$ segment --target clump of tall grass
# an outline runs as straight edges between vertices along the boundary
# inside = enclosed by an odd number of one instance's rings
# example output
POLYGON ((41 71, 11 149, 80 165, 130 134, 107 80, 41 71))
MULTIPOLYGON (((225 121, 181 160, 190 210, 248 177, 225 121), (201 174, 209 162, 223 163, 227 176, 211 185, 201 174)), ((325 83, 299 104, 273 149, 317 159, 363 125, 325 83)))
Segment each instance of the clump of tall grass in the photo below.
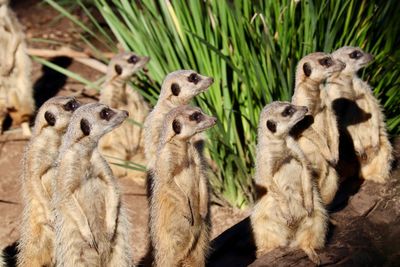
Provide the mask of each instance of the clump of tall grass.
POLYGON ((209 91, 196 99, 197 104, 206 112, 216 115, 219 120, 219 125, 209 132, 208 152, 219 168, 212 180, 214 191, 221 195, 233 206, 244 207, 253 201, 253 189, 252 180, 256 141, 256 129, 260 111, 265 104, 275 100, 290 100, 293 91, 295 67, 300 58, 311 52, 318 51, 328 52, 345 45, 354 45, 374 54, 376 59, 375 63, 365 71, 364 77, 374 86, 374 92, 381 100, 386 112, 389 131, 394 134, 399 134, 400 114, 400 75, 399 26, 397 16, 400 10, 396 0, 380 1, 375 0, 297 1, 280 0, 270 1, 233 0, 229 1, 167 0, 134 1, 122 0, 92 0, 90 5, 100 12, 112 33, 108 31, 95 20, 91 10, 80 1, 76 1, 90 19, 92 25, 83 25, 54 0, 44 0, 80 26, 86 33, 81 37, 91 49, 100 56, 100 51, 93 45, 92 39, 116 51, 116 43, 122 44, 123 48, 151 57, 148 76, 140 76, 140 83, 135 86, 151 103, 155 103, 161 83, 166 74, 177 69, 193 69, 215 78, 215 82, 209 91))

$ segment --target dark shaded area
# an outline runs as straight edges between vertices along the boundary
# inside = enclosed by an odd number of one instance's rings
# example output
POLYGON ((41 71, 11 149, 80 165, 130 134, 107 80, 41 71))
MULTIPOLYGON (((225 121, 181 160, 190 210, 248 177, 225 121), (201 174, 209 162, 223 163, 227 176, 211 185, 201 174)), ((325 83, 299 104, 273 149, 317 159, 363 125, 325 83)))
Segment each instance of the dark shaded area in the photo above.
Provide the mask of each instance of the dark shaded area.
POLYGON ((4 131, 9 130, 12 125, 12 119, 10 115, 8 113, 7 116, 5 118, 3 122, 2 129, 4 131))
POLYGON ((212 241, 211 246, 211 251, 207 266, 212 267, 224 266, 237 267, 247 266, 256 259, 256 248, 251 225, 250 218, 248 217, 224 232, 212 241))
MULTIPOLYGON (((322 266, 350 266, 354 267, 363 266, 400 266, 400 201, 398 197, 400 193, 400 169, 396 169, 393 174, 393 178, 385 185, 381 185, 371 182, 363 183, 357 194, 348 199, 347 205, 339 211, 330 214, 331 222, 328 229, 325 248, 317 251, 322 261, 322 266)), ((242 221, 226 231, 212 241, 212 251, 208 266, 315 266, 302 250, 286 248, 278 248, 256 259, 254 242, 249 217, 242 221)))
POLYGON ((5 266, 10 267, 15 267, 17 262, 18 246, 18 240, 10 245, 4 248, 2 252, 3 254, 5 265, 5 266))
MULTIPOLYGON (((34 98, 36 105, 37 109, 46 101, 57 94, 60 90, 65 84, 67 80, 66 76, 46 66, 42 66, 42 76, 37 80, 33 86, 33 90, 34 98)), ((49 61, 63 68, 66 68, 71 65, 72 59, 68 57, 56 57, 49 61)))

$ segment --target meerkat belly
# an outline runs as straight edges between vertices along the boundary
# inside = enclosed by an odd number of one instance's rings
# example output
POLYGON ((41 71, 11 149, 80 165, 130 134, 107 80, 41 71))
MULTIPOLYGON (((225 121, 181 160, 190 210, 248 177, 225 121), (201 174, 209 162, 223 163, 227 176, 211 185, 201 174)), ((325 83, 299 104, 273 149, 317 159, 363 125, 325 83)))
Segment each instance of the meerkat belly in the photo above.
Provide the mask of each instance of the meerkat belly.
POLYGON ((82 184, 81 188, 74 193, 74 197, 75 196, 79 204, 89 223, 90 227, 93 232, 94 237, 98 240, 106 240, 105 232, 106 233, 105 219, 106 213, 105 203, 106 199, 104 193, 106 190, 105 185, 97 179, 89 179, 82 184))
POLYGON ((289 163, 282 165, 281 167, 275 175, 274 178, 279 188, 287 198, 289 205, 289 209, 292 214, 299 214, 301 216, 306 214, 303 204, 303 197, 301 177, 302 170, 302 166, 299 162, 292 158, 289 163))

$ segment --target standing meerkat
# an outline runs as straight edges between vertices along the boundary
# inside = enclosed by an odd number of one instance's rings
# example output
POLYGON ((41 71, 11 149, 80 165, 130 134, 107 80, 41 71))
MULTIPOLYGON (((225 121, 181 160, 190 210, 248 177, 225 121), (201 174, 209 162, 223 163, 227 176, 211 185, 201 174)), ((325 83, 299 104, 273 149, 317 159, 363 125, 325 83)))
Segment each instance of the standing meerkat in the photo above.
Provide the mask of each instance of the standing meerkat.
POLYGON ((154 250, 155 266, 191 266, 196 267, 205 266, 205 260, 209 239, 210 222, 209 215, 209 201, 208 182, 205 177, 201 155, 191 140, 198 134, 215 125, 217 119, 206 115, 198 108, 187 106, 182 106, 172 110, 165 116, 158 148, 158 156, 155 163, 154 176, 154 191, 151 199, 150 216, 151 239, 154 250))
MULTIPOLYGON (((151 173, 154 167, 156 158, 156 154, 165 115, 174 108, 188 104, 194 97, 201 93, 206 91, 213 83, 213 78, 201 75, 192 70, 178 70, 167 75, 163 82, 158 101, 154 108, 146 119, 144 124, 145 144, 145 155, 147 160, 148 178, 147 185, 149 193, 151 194, 152 179, 151 173)), ((201 139, 200 135, 197 139, 201 139)))
POLYGON ((76 110, 71 119, 66 133, 63 138, 59 157, 57 161, 57 177, 53 183, 54 191, 53 204, 55 212, 55 254, 57 266, 132 266, 132 261, 129 237, 129 222, 124 208, 122 204, 118 185, 107 162, 97 150, 98 143, 102 136, 119 126, 128 116, 128 112, 110 108, 104 104, 92 103, 83 106, 76 110))
POLYGON ((319 52, 308 55, 301 59, 296 70, 296 82, 295 91, 291 102, 296 105, 306 106, 309 109, 307 114, 312 116, 314 120, 313 124, 307 129, 304 132, 298 140, 301 148, 312 163, 315 170, 318 174, 318 185, 320 189, 321 196, 325 204, 329 204, 333 199, 336 193, 338 186, 338 176, 336 171, 333 166, 337 163, 339 155, 339 135, 336 118, 331 110, 330 106, 327 106, 325 99, 326 90, 323 85, 327 78, 340 71, 344 68, 344 63, 338 61, 332 58, 329 54, 319 52))
POLYGON ((393 159, 392 152, 392 147, 388 139, 383 111, 378 101, 374 96, 370 86, 357 76, 357 71, 366 66, 373 60, 373 56, 364 52, 360 48, 347 46, 339 49, 331 54, 334 58, 346 63, 346 68, 341 71, 339 76, 335 79, 331 79, 329 84, 340 84, 339 81, 342 81, 343 86, 331 86, 329 89, 330 94, 329 99, 332 103, 339 98, 347 98, 355 104, 342 111, 342 119, 343 127, 346 127, 352 139, 356 153, 360 162, 360 174, 365 179, 381 183, 386 182, 390 175, 391 163, 393 159))
POLYGON ((65 132, 71 116, 74 111, 79 107, 79 103, 72 97, 66 97, 61 96, 52 98, 45 102, 39 110, 36 118, 32 136, 30 141, 26 148, 23 160, 22 189, 24 206, 22 222, 20 230, 21 236, 19 240, 18 266, 33 266, 37 267, 54 265, 53 247, 54 235, 51 212, 52 182, 55 178, 55 171, 54 164, 58 156, 62 136, 65 132))
POLYGON ((314 184, 310 163, 295 140, 291 137, 290 132, 295 125, 304 118, 307 112, 307 108, 303 106, 296 106, 286 102, 273 102, 265 107, 261 113, 259 122, 255 180, 259 184, 267 187, 267 194, 262 197, 256 205, 251 215, 251 220, 258 256, 278 247, 289 246, 301 248, 315 264, 320 264, 320 260, 315 250, 324 247, 327 225, 327 214, 322 202, 318 190, 314 184))
MULTIPOLYGON (((100 94, 100 102, 113 108, 127 110, 129 113, 129 119, 134 120, 124 122, 122 126, 116 129, 102 138, 100 142, 100 151, 105 157, 109 156, 109 162, 114 162, 119 163, 117 159, 129 161, 140 164, 146 165, 143 146, 144 146, 142 126, 138 125, 143 123, 148 114, 150 109, 148 104, 142 96, 127 83, 134 74, 144 67, 150 58, 139 56, 132 52, 125 52, 116 55, 111 60, 107 68, 106 79, 100 94)), ((127 175, 132 178, 144 180, 144 173, 129 169, 114 164, 110 166, 117 177, 122 177, 127 175)))
POLYGON ((25 37, 22 28, 15 15, 10 8, 8 4, 10 0, 0 0, 0 57, 2 60, 0 64, 0 97, 3 98, 0 104, 6 103, 5 106, 0 107, 1 111, 0 124, 2 125, 8 113, 15 124, 21 124, 24 135, 30 136, 29 121, 34 111, 35 105, 33 98, 33 92, 30 78, 31 72, 31 62, 29 57, 26 52, 26 48, 25 37))

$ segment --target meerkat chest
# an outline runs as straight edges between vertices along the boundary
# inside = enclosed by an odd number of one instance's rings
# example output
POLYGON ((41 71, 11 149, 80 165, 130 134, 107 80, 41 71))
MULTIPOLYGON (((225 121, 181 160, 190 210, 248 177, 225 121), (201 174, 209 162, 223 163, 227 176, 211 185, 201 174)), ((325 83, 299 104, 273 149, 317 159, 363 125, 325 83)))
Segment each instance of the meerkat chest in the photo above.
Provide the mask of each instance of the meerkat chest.
POLYGON ((277 186, 280 190, 279 191, 286 196, 289 200, 289 202, 298 203, 302 201, 301 179, 301 175, 303 170, 303 166, 295 157, 289 157, 283 161, 280 167, 277 171, 274 176, 274 180, 277 186))

